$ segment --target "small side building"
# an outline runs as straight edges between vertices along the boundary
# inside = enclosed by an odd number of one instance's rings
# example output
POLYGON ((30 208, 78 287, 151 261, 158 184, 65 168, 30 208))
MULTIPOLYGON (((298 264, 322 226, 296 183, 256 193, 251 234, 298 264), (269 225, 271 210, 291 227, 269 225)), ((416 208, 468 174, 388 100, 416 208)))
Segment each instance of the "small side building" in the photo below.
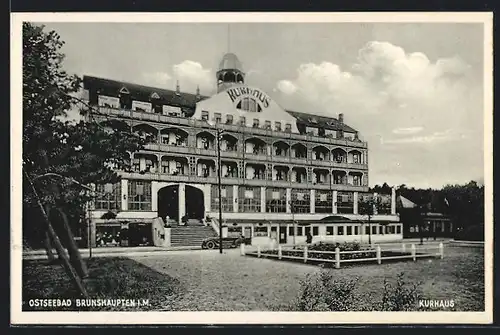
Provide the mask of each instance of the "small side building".
POLYGON ((410 200, 398 194, 396 204, 397 211, 400 216, 401 223, 403 224, 403 238, 430 237, 454 237, 456 232, 452 221, 450 217, 444 213, 428 211, 429 205, 419 206, 410 200))

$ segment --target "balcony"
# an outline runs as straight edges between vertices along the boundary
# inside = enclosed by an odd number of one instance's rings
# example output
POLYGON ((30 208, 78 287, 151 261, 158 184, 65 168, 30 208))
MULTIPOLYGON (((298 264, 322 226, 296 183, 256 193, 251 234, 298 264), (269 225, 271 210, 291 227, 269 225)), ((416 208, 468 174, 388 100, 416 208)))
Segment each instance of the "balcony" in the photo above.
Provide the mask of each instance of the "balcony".
MULTIPOLYGON (((267 130, 259 128, 245 127, 238 125, 219 124, 218 128, 228 131, 265 136, 269 136, 279 138, 295 140, 303 142, 306 141, 327 144, 363 148, 367 148, 367 143, 354 141, 347 139, 341 139, 325 137, 306 135, 291 133, 285 131, 267 130)), ((190 126, 209 129, 215 128, 206 121, 188 118, 169 116, 153 113, 142 112, 104 107, 99 107, 101 113, 105 115, 148 121, 162 123, 190 126)))

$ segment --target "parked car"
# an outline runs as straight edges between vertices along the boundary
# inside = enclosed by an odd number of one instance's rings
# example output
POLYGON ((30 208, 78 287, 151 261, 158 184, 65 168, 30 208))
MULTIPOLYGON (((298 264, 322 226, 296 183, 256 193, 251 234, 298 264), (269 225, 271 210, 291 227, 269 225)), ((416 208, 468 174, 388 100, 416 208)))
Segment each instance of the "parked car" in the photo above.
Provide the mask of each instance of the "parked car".
MULTIPOLYGON (((225 248, 238 248, 243 241, 244 240, 240 237, 226 237, 222 238, 222 247, 225 248)), ((211 237, 213 238, 208 238, 202 241, 202 246, 201 244, 202 249, 214 249, 219 248, 219 245, 220 241, 219 237, 211 237)))

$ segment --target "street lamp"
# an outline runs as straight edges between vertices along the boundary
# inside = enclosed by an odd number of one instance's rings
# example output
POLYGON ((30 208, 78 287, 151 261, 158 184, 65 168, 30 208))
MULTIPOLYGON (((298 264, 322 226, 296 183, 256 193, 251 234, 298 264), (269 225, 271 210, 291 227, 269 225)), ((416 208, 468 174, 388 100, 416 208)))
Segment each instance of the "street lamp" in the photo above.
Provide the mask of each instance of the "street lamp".
POLYGON ((222 196, 221 173, 221 160, 220 156, 221 152, 220 141, 221 143, 221 137, 224 131, 220 129, 216 129, 217 143, 217 157, 218 179, 218 186, 219 208, 219 250, 221 255, 223 252, 223 247, 222 243, 223 239, 222 218, 222 196))

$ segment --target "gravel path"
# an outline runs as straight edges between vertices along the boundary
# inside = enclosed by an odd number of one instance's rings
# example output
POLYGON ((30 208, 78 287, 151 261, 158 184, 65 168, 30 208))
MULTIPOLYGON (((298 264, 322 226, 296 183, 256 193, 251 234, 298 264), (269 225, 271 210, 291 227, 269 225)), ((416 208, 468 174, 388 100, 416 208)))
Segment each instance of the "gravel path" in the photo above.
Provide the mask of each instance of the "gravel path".
POLYGON ((175 252, 175 254, 163 256, 134 257, 133 259, 160 272, 174 277, 180 280, 186 290, 186 294, 179 300, 174 302, 171 306, 164 306, 164 310, 229 311, 272 310, 278 302, 287 303, 296 296, 299 288, 299 282, 307 273, 317 271, 317 267, 312 265, 293 264, 264 259, 240 256, 239 250, 224 250, 224 254, 220 256, 219 251, 204 251, 175 252))
MULTIPOLYGON (((314 265, 287 262, 268 259, 240 256, 239 250, 225 250, 222 256, 217 250, 177 251, 167 255, 153 255, 142 257, 130 257, 135 260, 161 273, 167 274, 180 280, 184 289, 179 299, 163 306, 162 310, 219 311, 264 311, 275 310, 290 303, 298 294, 301 280, 309 273, 318 271, 318 267, 314 265)), ((393 282, 401 271, 405 273, 406 281, 411 283, 422 282, 423 297, 427 299, 453 299, 457 303, 454 310, 469 311, 484 311, 484 260, 483 249, 473 248, 451 247, 445 249, 445 258, 381 264, 368 264, 345 267, 335 271, 339 279, 348 279, 359 278, 358 287, 363 303, 369 304, 381 300, 384 277, 393 282)))

